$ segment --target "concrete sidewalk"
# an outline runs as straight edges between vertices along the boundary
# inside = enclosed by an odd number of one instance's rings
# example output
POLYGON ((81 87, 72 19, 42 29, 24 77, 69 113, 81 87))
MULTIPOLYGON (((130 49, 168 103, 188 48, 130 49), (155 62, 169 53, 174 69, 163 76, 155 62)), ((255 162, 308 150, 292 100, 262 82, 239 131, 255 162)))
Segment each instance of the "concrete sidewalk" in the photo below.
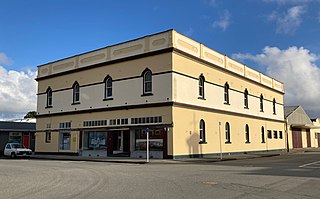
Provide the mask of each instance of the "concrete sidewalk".
MULTIPOLYGON (((253 158, 266 157, 277 156, 287 152, 279 152, 275 153, 275 152, 270 153, 266 152, 266 153, 244 154, 230 155, 226 155, 221 158, 220 160, 220 156, 216 156, 203 158, 188 158, 172 160, 173 159, 150 159, 149 163, 154 164, 165 164, 190 163, 208 163, 213 162, 226 161, 242 159, 249 159, 253 158)), ((120 163, 139 164, 143 164, 147 163, 145 159, 140 159, 120 157, 88 157, 78 156, 56 155, 33 155, 29 158, 33 159, 52 160, 57 160, 80 161, 84 161, 101 162, 120 163)))
MULTIPOLYGON (((216 156, 201 158, 194 158, 174 159, 176 160, 168 159, 150 159, 150 164, 169 164, 186 163, 184 164, 191 163, 195 164, 198 163, 210 163, 214 162, 227 161, 243 159, 250 159, 255 158, 270 157, 283 155, 287 155, 301 153, 320 153, 320 148, 310 148, 306 149, 298 149, 290 150, 290 152, 283 151, 273 152, 265 152, 257 153, 241 154, 223 155, 221 160, 220 156, 216 156)), ((56 155, 33 155, 29 158, 33 159, 52 160, 82 161, 103 162, 118 163, 141 164, 148 163, 145 159, 138 159, 127 157, 129 158, 123 157, 88 157, 78 156, 56 155)))

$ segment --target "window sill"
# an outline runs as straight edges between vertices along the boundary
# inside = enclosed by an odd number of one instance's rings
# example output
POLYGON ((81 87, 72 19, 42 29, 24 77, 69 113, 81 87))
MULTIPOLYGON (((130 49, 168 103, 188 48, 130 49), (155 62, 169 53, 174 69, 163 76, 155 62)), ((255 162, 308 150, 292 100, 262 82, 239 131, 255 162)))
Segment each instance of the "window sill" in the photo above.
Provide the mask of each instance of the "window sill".
POLYGON ((228 141, 226 141, 225 144, 232 144, 232 142, 228 141))
POLYGON ((198 97, 198 99, 203 100, 207 100, 203 97, 198 97))
POLYGON ((230 105, 230 103, 228 102, 224 102, 225 105, 230 105))
POLYGON ((51 106, 46 106, 45 109, 53 108, 52 104, 51 106))
POLYGON ((248 109, 249 111, 249 107, 244 107, 244 109, 248 109))
POLYGON ((113 100, 113 98, 111 97, 109 98, 104 98, 103 101, 113 100))
POLYGON ((278 115, 275 113, 273 113, 273 115, 278 115))
POLYGON ((263 113, 265 111, 261 110, 259 111, 263 113))
POLYGON ((252 142, 245 142, 245 144, 250 144, 252 142))
POLYGON ((199 144, 206 144, 208 143, 204 141, 200 141, 199 144))
POLYGON ((266 142, 260 142, 264 144, 266 142))
POLYGON ((148 96, 153 96, 153 93, 145 93, 141 95, 141 97, 148 96))
POLYGON ((70 105, 76 105, 80 104, 80 102, 74 102, 70 105))

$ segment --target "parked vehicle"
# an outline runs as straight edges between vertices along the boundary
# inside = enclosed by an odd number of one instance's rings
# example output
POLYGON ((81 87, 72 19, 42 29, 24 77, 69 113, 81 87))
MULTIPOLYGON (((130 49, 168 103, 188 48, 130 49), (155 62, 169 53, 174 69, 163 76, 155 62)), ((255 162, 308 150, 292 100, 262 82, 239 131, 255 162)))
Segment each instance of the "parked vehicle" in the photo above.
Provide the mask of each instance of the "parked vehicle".
POLYGON ((12 158, 19 157, 28 157, 32 154, 32 150, 29 149, 25 147, 21 144, 17 143, 7 143, 4 150, 4 156, 8 156, 12 158))

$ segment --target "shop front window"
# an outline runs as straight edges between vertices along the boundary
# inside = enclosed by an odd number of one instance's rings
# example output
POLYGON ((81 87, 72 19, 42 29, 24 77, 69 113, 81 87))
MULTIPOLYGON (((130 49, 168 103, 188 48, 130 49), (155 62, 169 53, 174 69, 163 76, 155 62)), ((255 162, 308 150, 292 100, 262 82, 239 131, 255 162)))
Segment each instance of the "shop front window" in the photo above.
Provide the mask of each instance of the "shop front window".
MULTIPOLYGON (((149 129, 149 147, 150 151, 162 151, 163 149, 163 133, 164 133, 162 129, 152 129, 154 130, 149 129)), ((135 132, 135 150, 138 151, 146 151, 147 142, 147 135, 146 130, 142 129, 136 129, 135 132)))
POLYGON ((83 149, 86 150, 106 150, 107 148, 107 139, 106 132, 88 131, 90 132, 84 132, 84 138, 83 149))
POLYGON ((10 132, 9 135, 9 142, 12 143, 22 143, 22 133, 18 132, 10 132))
POLYGON ((60 132, 60 150, 70 150, 71 137, 71 133, 69 132, 60 132))

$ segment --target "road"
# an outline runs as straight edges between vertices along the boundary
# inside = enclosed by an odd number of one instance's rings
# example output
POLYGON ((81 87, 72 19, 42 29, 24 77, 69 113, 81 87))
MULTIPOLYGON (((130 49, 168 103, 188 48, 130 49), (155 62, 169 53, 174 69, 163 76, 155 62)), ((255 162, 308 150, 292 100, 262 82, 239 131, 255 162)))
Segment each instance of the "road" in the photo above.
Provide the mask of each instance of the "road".
POLYGON ((19 159, 0 159, 0 198, 127 198, 233 198, 320 198, 320 153, 306 153, 304 154, 294 154, 281 156, 207 163, 179 163, 123 164, 100 162, 70 161, 19 159))

